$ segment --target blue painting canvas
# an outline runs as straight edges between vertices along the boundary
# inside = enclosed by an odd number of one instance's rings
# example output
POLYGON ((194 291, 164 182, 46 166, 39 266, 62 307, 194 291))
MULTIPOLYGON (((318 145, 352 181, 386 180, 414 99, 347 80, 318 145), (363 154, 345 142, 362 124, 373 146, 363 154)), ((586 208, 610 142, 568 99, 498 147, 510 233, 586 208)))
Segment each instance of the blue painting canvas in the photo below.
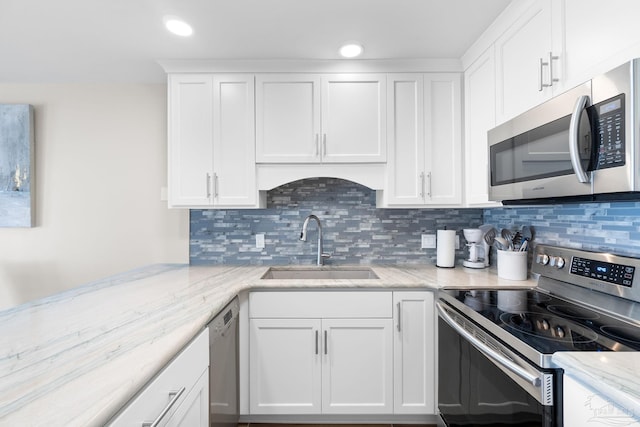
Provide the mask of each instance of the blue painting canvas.
POLYGON ((33 223, 33 176, 32 172, 34 136, 33 117, 33 106, 23 104, 0 104, 0 227, 31 227, 33 223))

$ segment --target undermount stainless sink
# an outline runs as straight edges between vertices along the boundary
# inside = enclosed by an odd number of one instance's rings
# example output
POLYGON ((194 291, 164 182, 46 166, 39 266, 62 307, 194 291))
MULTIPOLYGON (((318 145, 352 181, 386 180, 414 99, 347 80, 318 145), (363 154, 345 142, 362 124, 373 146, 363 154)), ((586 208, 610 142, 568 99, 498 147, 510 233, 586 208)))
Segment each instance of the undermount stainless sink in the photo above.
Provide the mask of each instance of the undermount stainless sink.
POLYGON ((380 278, 370 268, 362 267, 319 267, 299 268, 273 267, 268 269, 266 273, 260 279, 296 280, 329 280, 350 279, 354 280, 363 279, 376 279, 380 278))

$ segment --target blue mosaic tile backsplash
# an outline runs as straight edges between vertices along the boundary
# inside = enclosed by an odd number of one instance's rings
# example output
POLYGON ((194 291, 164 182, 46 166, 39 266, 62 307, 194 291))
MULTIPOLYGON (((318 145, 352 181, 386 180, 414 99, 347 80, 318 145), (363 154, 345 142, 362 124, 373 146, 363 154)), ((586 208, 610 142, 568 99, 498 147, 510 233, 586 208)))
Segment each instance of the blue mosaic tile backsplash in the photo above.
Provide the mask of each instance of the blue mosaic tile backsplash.
POLYGON ((484 214, 484 222, 500 228, 508 228, 517 229, 524 225, 532 225, 535 231, 534 242, 597 251, 610 252, 627 256, 640 257, 640 202, 613 202, 609 203, 593 203, 558 205, 539 207, 514 207, 485 209, 484 214))
POLYGON ((291 183, 268 192, 267 209, 253 210, 190 210, 190 263, 195 264, 240 264, 263 265, 315 264, 317 251, 316 223, 310 223, 307 242, 298 241, 304 218, 311 213, 319 216, 323 225, 325 251, 333 254, 326 264, 383 264, 392 263, 435 264, 436 249, 420 249, 421 234, 432 234, 445 227, 458 230, 461 247, 456 253, 457 260, 464 259, 466 254, 461 229, 486 223, 501 228, 519 229, 524 225, 534 226, 534 242, 640 257, 640 202, 617 202, 481 209, 377 209, 375 205, 375 191, 355 183, 334 178, 314 178, 291 183), (266 248, 260 249, 255 248, 255 234, 265 234, 266 248))
POLYGON ((190 210, 190 264, 240 264, 265 265, 315 264, 317 254, 316 222, 309 223, 307 243, 299 240, 303 219, 310 214, 317 215, 322 220, 324 251, 333 254, 326 264, 398 264, 402 263, 423 264, 435 264, 436 249, 421 249, 421 234, 436 234, 436 230, 445 228, 459 230, 460 247, 455 256, 463 260, 465 251, 461 228, 476 227, 482 224, 483 209, 376 209, 375 191, 355 183, 334 178, 312 178, 290 183, 267 192, 267 209, 251 210, 190 210), (255 234, 265 233, 266 248, 260 250, 255 247, 255 234))

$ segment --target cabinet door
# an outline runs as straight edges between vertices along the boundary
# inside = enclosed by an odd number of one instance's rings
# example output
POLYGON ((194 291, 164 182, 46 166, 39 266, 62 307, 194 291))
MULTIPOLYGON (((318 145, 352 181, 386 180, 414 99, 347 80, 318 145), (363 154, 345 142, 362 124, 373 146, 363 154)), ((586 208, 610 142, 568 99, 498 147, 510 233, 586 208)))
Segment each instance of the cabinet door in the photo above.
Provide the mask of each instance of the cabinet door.
POLYGON ((548 62, 549 53, 552 49, 551 30, 551 9, 550 0, 535 0, 531 7, 495 42, 497 69, 497 122, 501 123, 525 111, 547 99, 551 96, 552 92, 551 88, 547 87, 540 88, 541 83, 549 83, 549 71, 548 66, 541 66, 541 59, 548 62))
POLYGON ((393 408, 392 363, 392 319, 323 319, 322 324, 323 331, 322 406, 323 413, 353 413, 364 414, 391 413, 393 408))
POLYGON ((488 200, 489 171, 488 154, 488 143, 487 132, 495 126, 495 63, 493 46, 491 47, 472 64, 465 72, 465 136, 464 140, 465 154, 465 201, 468 206, 497 204, 488 200))
POLYGON ((640 16, 640 3, 636 0, 611 0, 604 2, 597 0, 564 0, 564 20, 563 24, 566 55, 566 59, 564 63, 566 78, 576 85, 581 83, 626 61, 640 56, 640 31, 638 31, 638 16, 640 16), (588 24, 597 22, 597 26, 588 24))
POLYGON ((169 205, 173 207, 206 206, 212 205, 211 179, 213 171, 213 77, 209 75, 170 75, 169 80, 169 121, 168 125, 169 143, 168 175, 169 179, 168 193, 169 205))
POLYGON ((433 292, 394 292, 395 321, 394 342, 394 413, 435 414, 435 320, 433 292))
POLYGON ((321 413, 320 377, 321 370, 320 345, 320 320, 314 319, 250 319, 250 414, 300 414, 321 413))
POLYGON ((214 80, 213 103, 213 159, 214 163, 213 190, 214 205, 222 207, 227 206, 254 206, 257 202, 257 188, 255 166, 254 86, 254 75, 237 75, 225 76, 215 75, 214 80))
POLYGON ((387 118, 388 126, 388 140, 387 186, 385 190, 386 205, 424 205, 425 179, 424 103, 423 74, 393 74, 388 76, 387 86, 388 90, 387 98, 388 102, 387 118))
POLYGON ((209 398, 208 389, 209 385, 208 380, 209 380, 208 371, 205 370, 189 393, 187 395, 183 403, 177 408, 175 412, 168 420, 166 426, 169 427, 209 427, 209 398))
POLYGON ((426 164, 427 168, 425 199, 427 204, 448 205, 462 203, 461 143, 462 124, 461 115, 461 75, 456 73, 428 73, 424 78, 426 164))
POLYGON ((256 159, 258 163, 291 163, 320 162, 320 78, 314 75, 283 74, 285 75, 256 75, 256 159))
POLYGON ((343 163, 368 162, 386 162, 386 76, 381 74, 355 75, 349 75, 322 76, 322 140, 321 149, 323 162, 343 163))

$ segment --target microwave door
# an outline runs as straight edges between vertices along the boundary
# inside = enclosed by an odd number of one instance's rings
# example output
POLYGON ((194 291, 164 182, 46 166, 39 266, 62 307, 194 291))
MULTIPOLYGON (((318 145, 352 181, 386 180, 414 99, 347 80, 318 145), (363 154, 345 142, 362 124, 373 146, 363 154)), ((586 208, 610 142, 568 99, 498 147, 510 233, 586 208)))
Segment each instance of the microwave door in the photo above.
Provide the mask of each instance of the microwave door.
MULTIPOLYGON (((592 194, 592 168, 595 152, 593 141, 597 131, 594 125, 593 113, 590 107, 590 99, 588 95, 582 95, 576 100, 572 114, 556 121, 558 133, 553 134, 553 139, 548 145, 548 153, 555 155, 556 164, 565 166, 565 174, 559 173, 555 176, 527 182, 523 187, 523 198, 528 199, 551 197, 580 196, 592 194)), ((555 168, 559 172, 563 167, 559 166, 555 168)))

